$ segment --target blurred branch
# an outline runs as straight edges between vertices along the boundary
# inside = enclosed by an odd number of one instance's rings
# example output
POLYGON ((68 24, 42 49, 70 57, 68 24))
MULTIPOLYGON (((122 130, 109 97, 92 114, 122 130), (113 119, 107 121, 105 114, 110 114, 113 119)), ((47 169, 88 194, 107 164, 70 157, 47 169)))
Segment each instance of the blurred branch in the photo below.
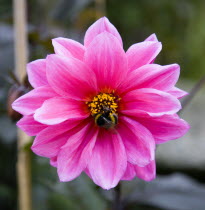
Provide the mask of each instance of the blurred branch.
MULTIPOLYGON (((14 16, 15 38, 15 68, 16 74, 20 81, 22 81, 26 74, 27 52, 27 42, 26 19, 26 0, 13 0, 14 11, 14 16)), ((30 152, 24 149, 28 143, 30 139, 25 133, 18 129, 18 152, 17 169, 18 179, 19 201, 19 210, 31 210, 31 184, 30 163, 30 152)))
POLYGON ((184 109, 191 101, 197 93, 202 87, 205 83, 205 74, 195 85, 192 89, 189 94, 182 102, 182 108, 183 106, 182 112, 184 109))

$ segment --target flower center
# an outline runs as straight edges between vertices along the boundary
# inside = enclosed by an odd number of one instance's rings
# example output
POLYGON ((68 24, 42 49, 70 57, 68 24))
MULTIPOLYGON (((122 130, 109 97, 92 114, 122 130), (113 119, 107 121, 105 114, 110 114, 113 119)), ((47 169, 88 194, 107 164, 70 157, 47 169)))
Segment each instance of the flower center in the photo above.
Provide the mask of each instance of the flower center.
POLYGON ((114 91, 113 93, 100 93, 94 97, 92 101, 89 101, 85 103, 87 104, 91 114, 94 117, 95 121, 95 122, 98 126, 103 127, 107 129, 113 128, 118 122, 118 118, 117 113, 118 103, 120 100, 120 98, 119 97, 114 95, 114 91))

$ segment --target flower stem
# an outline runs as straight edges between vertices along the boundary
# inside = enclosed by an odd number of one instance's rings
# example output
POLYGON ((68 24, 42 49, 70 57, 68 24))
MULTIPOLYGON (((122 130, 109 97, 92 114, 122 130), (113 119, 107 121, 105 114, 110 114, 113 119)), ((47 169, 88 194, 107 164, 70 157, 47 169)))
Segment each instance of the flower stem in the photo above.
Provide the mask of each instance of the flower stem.
POLYGON ((113 206, 113 210, 123 210, 121 198, 121 183, 119 183, 114 189, 114 197, 113 206))

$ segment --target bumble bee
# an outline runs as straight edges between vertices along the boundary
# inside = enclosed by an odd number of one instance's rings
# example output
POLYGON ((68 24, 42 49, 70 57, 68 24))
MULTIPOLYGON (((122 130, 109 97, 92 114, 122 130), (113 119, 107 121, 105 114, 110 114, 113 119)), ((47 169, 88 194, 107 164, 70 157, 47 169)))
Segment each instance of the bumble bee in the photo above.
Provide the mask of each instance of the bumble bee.
POLYGON ((113 111, 108 107, 104 106, 103 109, 103 111, 99 113, 94 116, 95 117, 95 121, 96 125, 98 125, 100 127, 107 128, 105 129, 110 129, 114 128, 117 124, 118 122, 118 118, 117 114, 111 112, 113 111))

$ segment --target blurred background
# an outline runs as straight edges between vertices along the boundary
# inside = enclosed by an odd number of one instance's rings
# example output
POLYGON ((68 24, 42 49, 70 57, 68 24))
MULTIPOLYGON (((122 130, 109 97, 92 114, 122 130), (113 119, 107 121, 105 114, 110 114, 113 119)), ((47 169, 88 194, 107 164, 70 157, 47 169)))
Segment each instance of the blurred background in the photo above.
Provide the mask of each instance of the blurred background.
MULTIPOLYGON (((51 39, 59 36, 74 39, 82 43, 86 29, 98 18, 105 14, 119 31, 123 39, 125 51, 132 44, 143 40, 154 32, 163 45, 163 49, 155 62, 163 65, 174 63, 181 64, 181 76, 177 86, 189 92, 205 74, 205 0, 199 0, 121 0, 57 0, 27 0, 29 56, 29 61, 42 58, 49 54, 53 53, 51 39)), ((191 124, 191 128, 188 134, 181 139, 158 146, 156 153, 157 159, 157 179, 149 183, 136 179, 131 182, 122 182, 122 193, 126 210, 138 209, 153 210, 161 209, 180 210, 205 210, 205 122, 205 87, 201 87, 184 109, 180 112, 180 116, 191 124)), ((0 210, 14 210, 18 209, 16 168, 17 154, 16 124, 7 116, 7 97, 11 82, 10 75, 14 70, 14 43, 13 10, 12 0, 0 0, 0 210)), ((91 180, 83 174, 74 181, 67 183, 59 183, 55 168, 51 167, 47 159, 38 157, 30 152, 31 158, 33 205, 33 210, 76 210, 80 209, 93 210, 111 209, 112 191, 104 191, 93 184, 91 180)), ((30 151, 29 146, 25 149, 30 151)))

